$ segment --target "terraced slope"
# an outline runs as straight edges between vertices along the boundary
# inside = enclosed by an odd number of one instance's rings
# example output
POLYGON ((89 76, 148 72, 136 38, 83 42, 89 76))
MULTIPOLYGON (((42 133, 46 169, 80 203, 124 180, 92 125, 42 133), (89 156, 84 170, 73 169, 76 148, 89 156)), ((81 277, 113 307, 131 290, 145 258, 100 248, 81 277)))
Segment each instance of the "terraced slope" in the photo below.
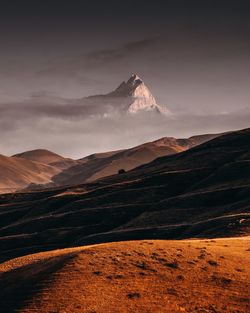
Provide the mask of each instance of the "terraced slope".
POLYGON ((4 195, 0 196, 0 237, 1 261, 29 253, 70 246, 123 240, 146 239, 177 239, 195 237, 220 237, 239 236, 249 234, 250 172, 250 128, 219 137, 202 145, 176 155, 160 158, 148 164, 121 175, 116 175, 87 184, 71 187, 47 190, 43 191, 4 195))

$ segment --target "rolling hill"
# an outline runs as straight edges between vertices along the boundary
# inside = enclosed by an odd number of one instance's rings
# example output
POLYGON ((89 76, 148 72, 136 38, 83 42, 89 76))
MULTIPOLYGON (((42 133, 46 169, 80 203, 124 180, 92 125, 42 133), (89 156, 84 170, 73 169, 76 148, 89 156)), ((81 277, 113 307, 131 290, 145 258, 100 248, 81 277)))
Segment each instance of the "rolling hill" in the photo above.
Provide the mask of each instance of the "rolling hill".
POLYGON ((248 276, 249 254, 249 238, 230 238, 232 239, 167 241, 149 240, 121 242, 58 250, 31 255, 15 259, 0 265, 0 312, 11 313, 16 312, 25 313, 80 312, 85 313, 96 312, 105 313, 110 312, 127 313, 156 312, 160 313, 185 312, 208 312, 247 313, 249 308, 249 281, 248 276))
POLYGON ((177 139, 173 137, 164 137, 156 141, 150 142, 128 149, 91 155, 79 160, 78 164, 69 168, 64 170, 54 177, 53 179, 55 186, 68 185, 74 185, 93 181, 100 178, 112 175, 117 174, 120 169, 127 171, 137 167, 143 164, 148 163, 159 157, 173 154, 181 152, 219 136, 219 134, 207 134, 205 135, 199 135, 184 139, 177 139))
POLYGON ((36 185, 42 186, 53 182, 53 177, 59 173, 67 168, 77 164, 77 161, 67 158, 65 158, 47 150, 37 149, 38 150, 33 150, 14 155, 11 158, 0 154, 0 193, 4 193, 13 192, 26 188, 29 186, 36 185))
POLYGON ((35 150, 28 151, 18 154, 14 155, 13 157, 34 161, 44 164, 48 165, 53 166, 61 170, 63 170, 67 168, 77 164, 77 161, 74 160, 69 158, 65 158, 55 153, 45 149, 37 149, 35 150))
POLYGON ((53 152, 43 149, 38 149, 24 152, 14 155, 11 157, 1 156, 0 163, 0 193, 13 192, 24 189, 37 190, 49 187, 68 185, 74 185, 94 180, 103 177, 115 174, 122 168, 127 171, 138 166, 151 161, 160 156, 167 155, 179 152, 218 136, 217 134, 195 136, 188 139, 178 139, 166 137, 156 141, 147 143, 130 149, 93 154, 79 160, 75 160, 61 156, 53 152))
POLYGON ((50 164, 59 162, 64 160, 65 159, 61 156, 57 154, 47 150, 43 149, 38 149, 34 150, 28 151, 14 155, 13 156, 13 157, 17 157, 28 160, 34 161, 45 164, 50 164))
POLYGON ((0 196, 0 237, 1 261, 36 252, 58 248, 114 241, 142 239, 173 239, 241 236, 249 234, 250 168, 250 129, 239 131, 224 135, 186 151, 176 154, 159 158, 154 161, 123 174, 103 178, 91 183, 68 187, 53 188, 42 191, 25 192, 0 196))
POLYGON ((9 157, 0 155, 0 193, 13 192, 20 189, 24 188, 31 183, 40 184, 45 184, 51 181, 51 178, 61 171, 55 167, 37 162, 24 159, 16 157, 9 157))

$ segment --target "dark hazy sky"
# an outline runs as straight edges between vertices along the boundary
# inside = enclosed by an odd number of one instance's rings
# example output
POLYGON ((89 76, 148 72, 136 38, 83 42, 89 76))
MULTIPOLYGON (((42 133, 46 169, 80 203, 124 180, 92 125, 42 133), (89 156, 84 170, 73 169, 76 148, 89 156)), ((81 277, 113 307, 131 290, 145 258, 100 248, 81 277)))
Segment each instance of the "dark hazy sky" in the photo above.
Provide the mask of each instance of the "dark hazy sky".
POLYGON ((250 96, 250 2, 238 0, 232 1, 209 0, 191 1, 186 0, 160 1, 49 1, 10 1, 0 5, 0 128, 1 132, 0 153, 9 154, 42 146, 68 155, 79 156, 87 153, 135 144, 161 136, 173 135, 184 136, 199 132, 227 130, 249 126, 250 96), (156 131, 152 125, 152 132, 137 137, 134 141, 126 137, 122 143, 117 139, 112 140, 108 131, 103 140, 106 144, 100 145, 90 145, 96 135, 88 129, 99 127, 94 124, 88 127, 87 117, 82 121, 64 120, 48 116, 53 120, 54 127, 50 137, 45 140, 42 135, 47 124, 40 119, 33 125, 37 113, 27 114, 26 120, 18 120, 18 114, 6 116, 4 112, 14 103, 21 110, 28 110, 25 102, 40 97, 77 98, 113 90, 122 81, 127 79, 134 72, 138 73, 154 94, 159 104, 168 105, 171 111, 182 116, 175 125, 173 121, 164 123, 171 128, 163 126, 156 131), (73 143, 67 147, 64 142, 60 144, 58 129, 63 122, 63 128, 73 143), (195 124, 193 119, 197 116, 210 117, 211 127, 200 120, 195 124), (189 123, 183 123, 183 116, 189 116, 189 123), (215 116, 223 114, 223 119, 216 120, 215 116), (76 123, 84 124, 84 138, 82 128, 76 123), (80 142, 86 147, 79 147, 80 142))

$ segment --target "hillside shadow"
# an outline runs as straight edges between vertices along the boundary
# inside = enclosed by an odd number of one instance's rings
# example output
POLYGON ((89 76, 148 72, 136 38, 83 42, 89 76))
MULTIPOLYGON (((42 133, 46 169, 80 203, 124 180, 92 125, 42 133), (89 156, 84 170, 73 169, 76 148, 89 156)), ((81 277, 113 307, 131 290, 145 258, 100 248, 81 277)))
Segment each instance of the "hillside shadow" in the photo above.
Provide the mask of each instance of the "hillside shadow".
POLYGON ((62 256, 52 257, 48 259, 35 262, 12 270, 8 272, 0 273, 0 312, 9 313, 18 312, 40 292, 49 285, 53 282, 53 274, 62 269, 67 262, 74 257, 75 254, 67 254, 66 256, 62 256))

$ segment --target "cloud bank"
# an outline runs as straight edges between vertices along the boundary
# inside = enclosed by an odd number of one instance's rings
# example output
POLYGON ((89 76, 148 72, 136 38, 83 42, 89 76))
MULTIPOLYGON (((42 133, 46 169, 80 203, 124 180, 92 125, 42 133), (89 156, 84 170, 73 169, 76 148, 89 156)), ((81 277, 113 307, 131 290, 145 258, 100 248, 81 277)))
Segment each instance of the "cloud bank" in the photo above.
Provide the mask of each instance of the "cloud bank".
POLYGON ((221 132, 241 128, 248 127, 250 119, 250 109, 240 110, 230 114, 225 113, 212 115, 174 112, 171 116, 165 116, 155 113, 146 112, 131 116, 120 110, 114 110, 114 106, 92 99, 85 99, 73 100, 51 97, 41 94, 32 97, 24 102, 0 104, 0 131, 1 135, 0 150, 2 154, 10 155, 27 150, 39 148, 45 148, 70 157, 79 158, 92 153, 119 149, 133 146, 165 136, 186 137, 196 134, 221 132))

